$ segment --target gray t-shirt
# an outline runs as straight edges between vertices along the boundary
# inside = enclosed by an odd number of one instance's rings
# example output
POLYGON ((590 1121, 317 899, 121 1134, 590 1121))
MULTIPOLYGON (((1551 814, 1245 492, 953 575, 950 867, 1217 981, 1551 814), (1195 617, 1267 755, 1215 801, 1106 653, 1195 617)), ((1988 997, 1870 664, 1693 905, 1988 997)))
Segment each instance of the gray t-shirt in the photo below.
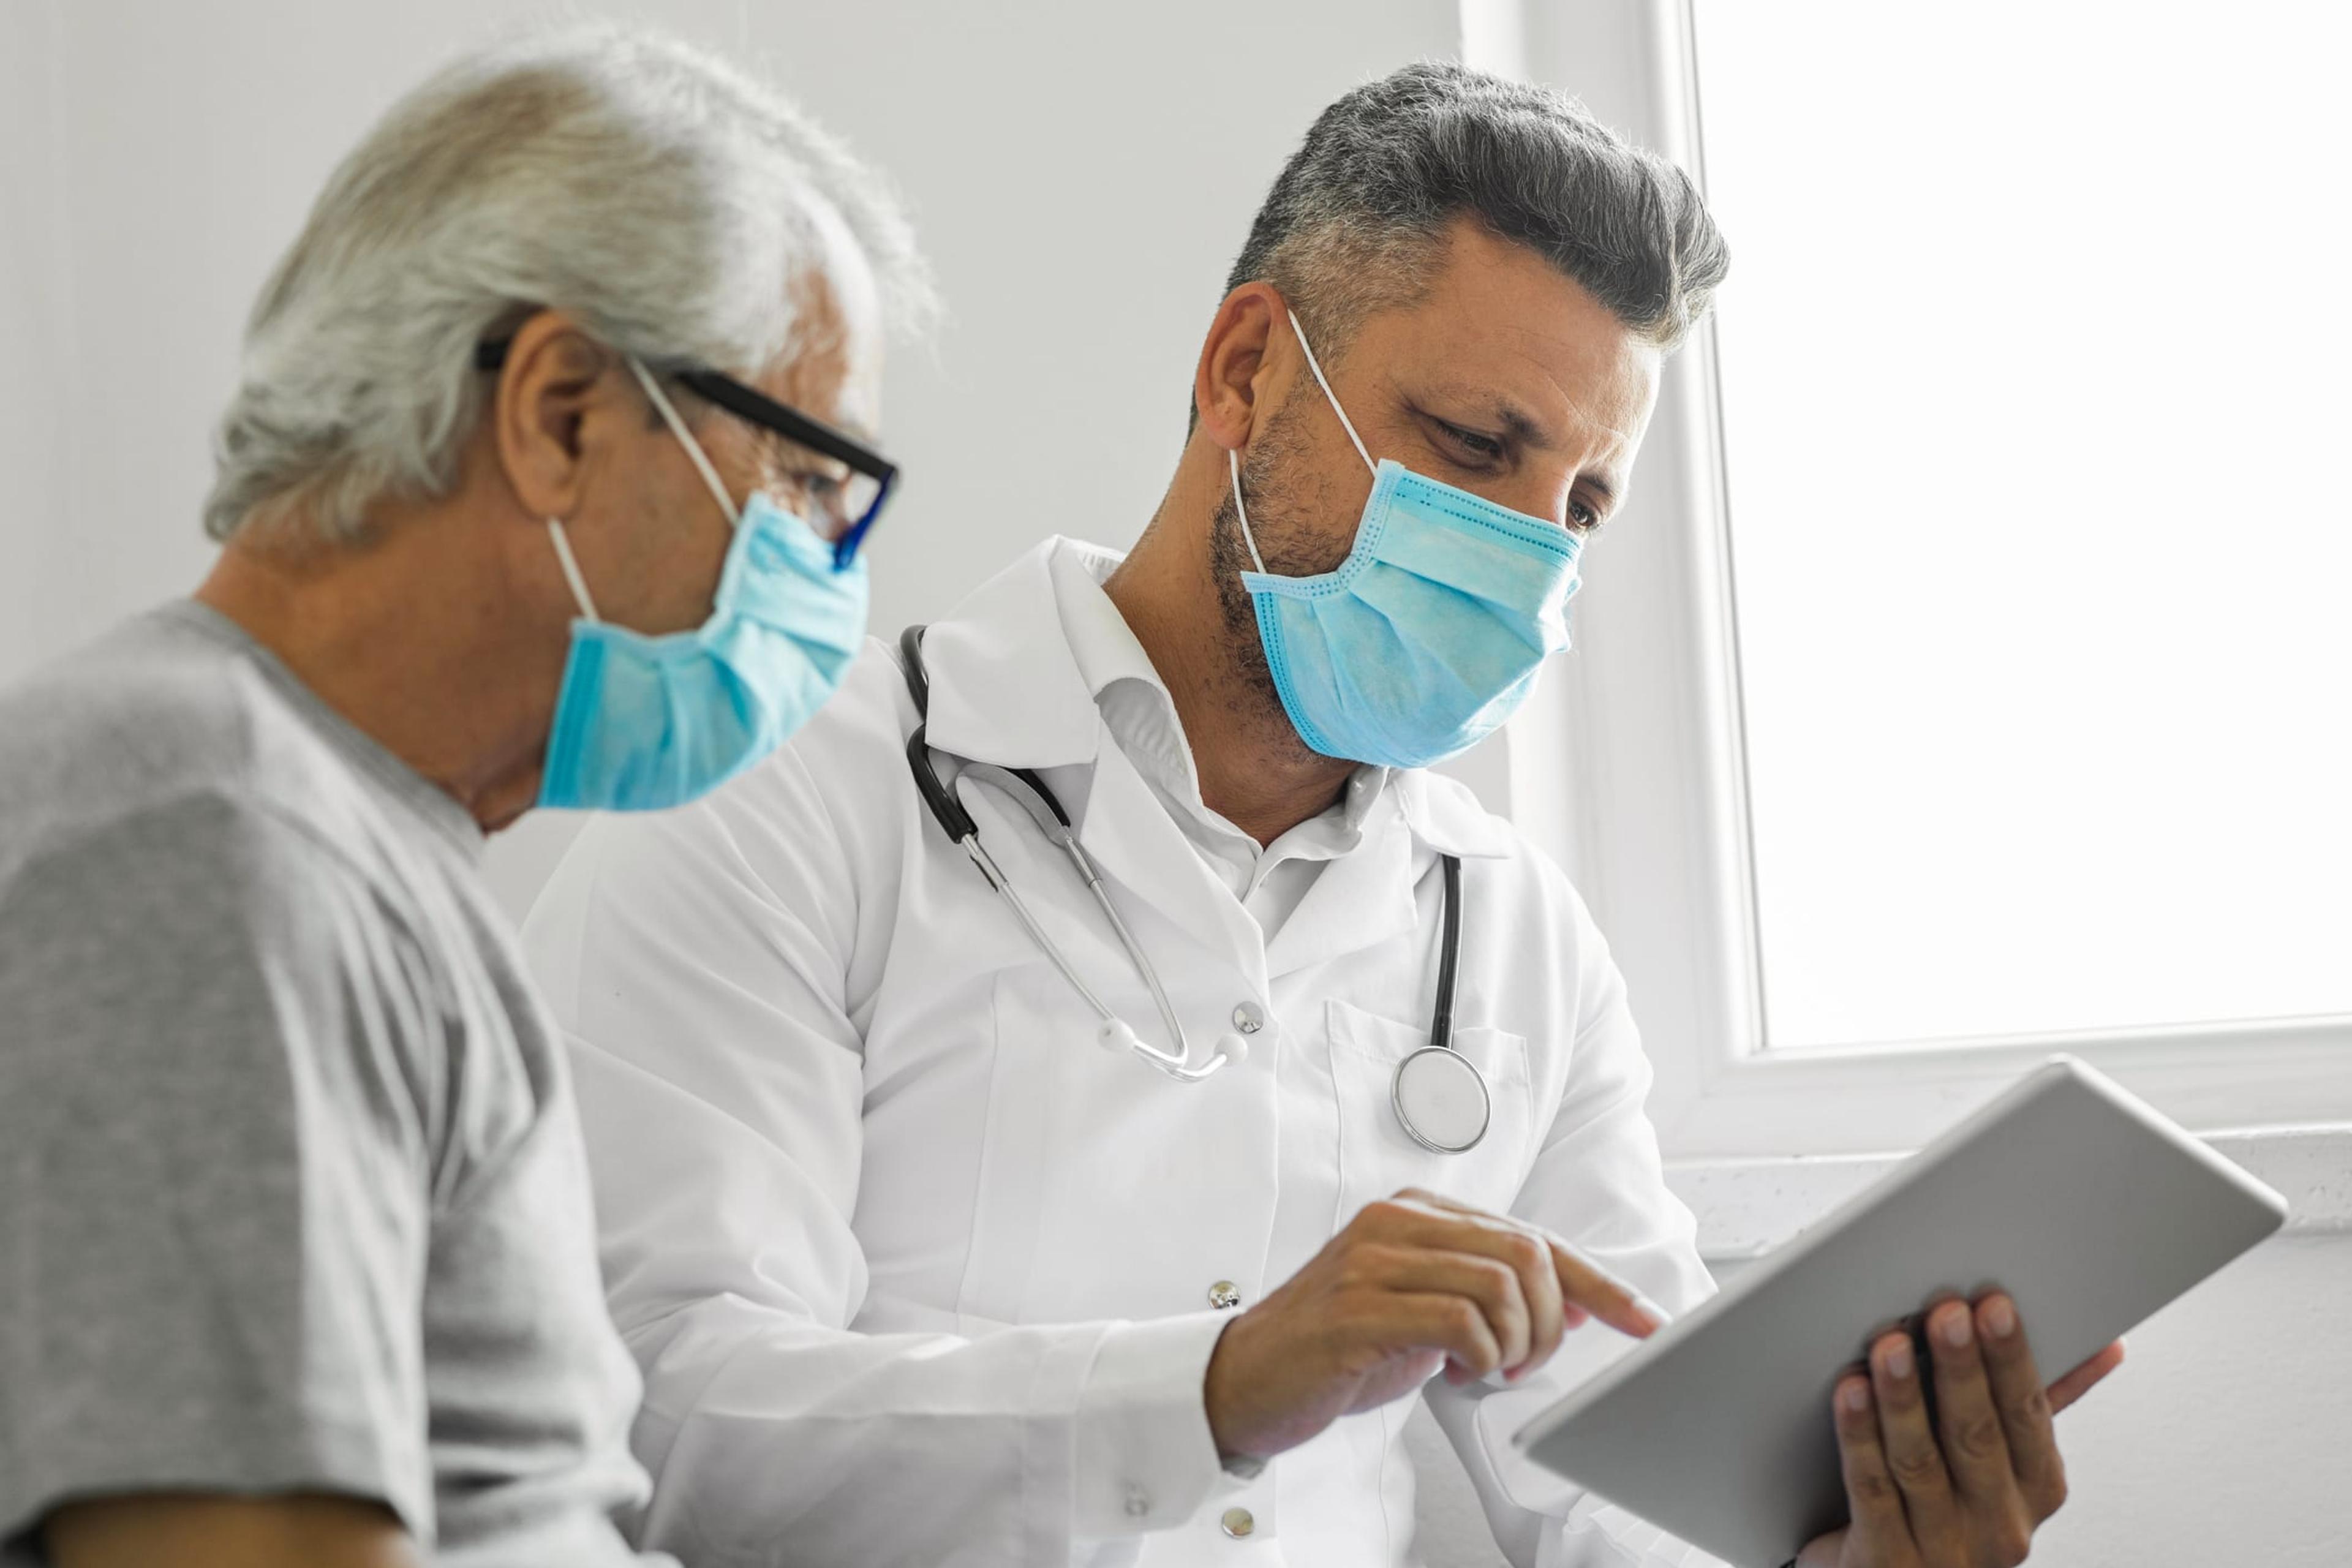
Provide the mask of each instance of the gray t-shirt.
POLYGON ((646 1485, 625 1444, 640 1384, 604 1309, 580 1133, 555 1034, 478 870, 482 836, 459 805, 341 719, 226 618, 185 602, 136 619, 0 697, 0 1568, 42 1563, 35 1524, 68 1499, 138 1490, 331 1491, 382 1500, 444 1564, 513 1568, 635 1563, 613 1521, 643 1503, 646 1485))

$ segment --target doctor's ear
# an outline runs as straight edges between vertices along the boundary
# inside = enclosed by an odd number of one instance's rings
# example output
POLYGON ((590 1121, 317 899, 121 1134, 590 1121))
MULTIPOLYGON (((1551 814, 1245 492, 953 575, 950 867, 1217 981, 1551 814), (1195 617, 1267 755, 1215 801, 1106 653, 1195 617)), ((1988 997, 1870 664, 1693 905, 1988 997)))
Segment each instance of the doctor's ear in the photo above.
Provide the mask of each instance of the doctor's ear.
POLYGON ((580 510, 600 437, 621 431, 615 420, 640 420, 622 360, 559 311, 542 310, 526 319, 509 339, 496 381, 485 417, 500 468, 520 510, 532 520, 572 517, 580 510))
POLYGON ((1274 405, 1266 399, 1272 384, 1268 352, 1286 308, 1282 295, 1268 283, 1254 280, 1236 289, 1223 302, 1209 330, 1196 371, 1195 408, 1198 425, 1218 447, 1233 451, 1246 446, 1260 412, 1274 405))

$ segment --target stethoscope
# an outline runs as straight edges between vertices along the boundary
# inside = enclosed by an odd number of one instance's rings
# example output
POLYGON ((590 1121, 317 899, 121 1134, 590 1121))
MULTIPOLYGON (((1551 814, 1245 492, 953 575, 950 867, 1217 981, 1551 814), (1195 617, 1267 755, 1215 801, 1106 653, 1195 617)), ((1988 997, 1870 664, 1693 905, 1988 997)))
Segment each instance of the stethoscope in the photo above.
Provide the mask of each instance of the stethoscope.
MULTIPOLYGON (((1046 931, 981 840, 978 825, 934 767, 927 737, 929 679, 922 650, 923 626, 908 626, 899 638, 904 677, 919 717, 905 750, 915 784, 931 816, 950 841, 961 846, 990 886, 1006 901, 1034 942, 1099 1019, 1096 1042, 1109 1052, 1129 1051, 1173 1079, 1197 1083, 1246 1055, 1246 1041, 1237 1033, 1222 1037, 1205 1061, 1195 1068, 1188 1035, 1155 970, 1108 895, 1097 867, 1084 847, 1057 796, 1033 770, 964 761, 955 778, 991 784, 1021 805, 1045 837, 1066 853, 1150 991, 1174 1049, 1166 1051, 1147 1042, 1100 999, 1046 931)), ((1405 1132, 1423 1147, 1440 1153, 1461 1153, 1481 1142, 1491 1117, 1491 1100, 1482 1072, 1454 1046, 1455 994, 1460 946, 1460 859, 1445 854, 1440 963, 1429 1042, 1400 1061, 1391 1084, 1391 1105, 1405 1132)))

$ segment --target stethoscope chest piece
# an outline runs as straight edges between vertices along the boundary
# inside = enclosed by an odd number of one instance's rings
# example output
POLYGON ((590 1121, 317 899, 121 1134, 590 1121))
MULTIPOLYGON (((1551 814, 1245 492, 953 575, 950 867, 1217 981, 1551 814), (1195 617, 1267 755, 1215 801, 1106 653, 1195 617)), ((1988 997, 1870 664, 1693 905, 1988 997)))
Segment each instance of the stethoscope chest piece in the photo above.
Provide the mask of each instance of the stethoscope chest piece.
POLYGON ((1483 1078, 1475 1066, 1451 1047, 1432 1045, 1417 1049, 1400 1062, 1391 1087, 1395 1112, 1408 1135, 1423 1147, 1441 1153, 1462 1153, 1480 1142, 1491 1118, 1491 1100, 1483 1078))

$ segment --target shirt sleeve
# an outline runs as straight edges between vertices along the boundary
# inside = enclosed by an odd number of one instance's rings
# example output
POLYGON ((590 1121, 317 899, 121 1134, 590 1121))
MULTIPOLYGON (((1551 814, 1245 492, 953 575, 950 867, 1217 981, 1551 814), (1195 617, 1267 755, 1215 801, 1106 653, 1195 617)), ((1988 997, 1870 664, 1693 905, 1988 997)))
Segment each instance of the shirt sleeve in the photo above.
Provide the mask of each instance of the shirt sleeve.
POLYGON ((0 1542, 24 1534, 67 1499, 164 1489, 250 1493, 320 1489, 384 1501, 425 1542, 433 1527, 417 1310, 427 1247, 422 1148, 408 1055, 423 1027, 398 951, 356 876, 297 829, 255 809, 202 795, 147 808, 0 870, 0 1542))
MULTIPOLYGON (((1065 1562, 1078 1540, 1131 1536, 1180 1524, 1222 1481, 1201 1400, 1203 1371, 1222 1322, 1214 1312, 1139 1325, 1099 1321, 955 1332, 953 1320, 869 1300, 867 1264, 855 1230, 869 1086, 849 995, 872 993, 897 905, 904 823, 829 808, 795 742, 758 770, 694 806, 589 823, 530 915, 525 945, 569 1043, 589 1145, 608 1299, 647 1386, 634 1447, 656 1481, 645 1542, 692 1562, 768 1562, 781 1539, 802 1563, 1065 1562)), ((873 736, 880 765, 900 766, 896 732, 873 736)), ((826 776, 856 776, 858 760, 827 757, 826 776)))
MULTIPOLYGON (((1513 1213, 1558 1235, 1671 1315, 1679 1316, 1712 1295, 1716 1288, 1696 1248, 1696 1220, 1666 1186, 1656 1138, 1643 1108, 1654 1076, 1632 1018, 1622 978, 1582 902, 1554 871, 1551 886, 1574 954, 1578 1003, 1567 1080, 1513 1213)), ((1423 1394, 1471 1478, 1499 1542, 1517 1568, 1724 1568, 1720 1562, 1530 1461, 1509 1442, 1517 1427, 1632 1350, 1635 1342, 1596 1322, 1573 1331, 1549 1363, 1523 1384, 1503 1390, 1481 1384, 1459 1390, 1433 1381, 1423 1394)))

